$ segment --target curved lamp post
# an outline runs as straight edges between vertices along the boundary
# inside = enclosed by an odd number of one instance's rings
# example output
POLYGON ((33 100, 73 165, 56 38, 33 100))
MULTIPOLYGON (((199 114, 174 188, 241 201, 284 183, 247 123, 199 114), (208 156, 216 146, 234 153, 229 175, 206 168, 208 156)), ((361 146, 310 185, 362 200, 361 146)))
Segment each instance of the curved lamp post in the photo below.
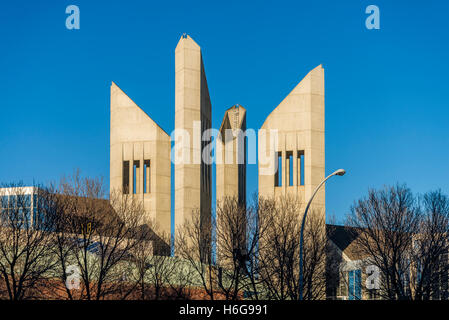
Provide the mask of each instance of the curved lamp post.
POLYGON ((321 186, 330 178, 335 175, 342 176, 347 172, 343 169, 339 169, 334 172, 325 178, 315 189, 307 205, 303 216, 300 233, 300 264, 299 269, 300 267, 299 273, 300 271, 299 278, 299 300, 303 300, 303 234, 305 222, 308 210, 314 197, 318 191, 321 186))

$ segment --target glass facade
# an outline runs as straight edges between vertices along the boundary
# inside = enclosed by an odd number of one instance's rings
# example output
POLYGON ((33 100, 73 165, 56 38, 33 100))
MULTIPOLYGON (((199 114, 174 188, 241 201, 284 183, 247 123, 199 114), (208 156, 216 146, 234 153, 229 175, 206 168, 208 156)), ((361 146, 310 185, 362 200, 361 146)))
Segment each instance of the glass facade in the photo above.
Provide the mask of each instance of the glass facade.
POLYGON ((33 191, 32 193, 16 195, 12 194, 8 195, 2 195, 0 198, 0 206, 1 224, 4 226, 13 226, 21 228, 29 228, 33 227, 40 230, 41 225, 40 221, 44 221, 44 216, 40 201, 38 201, 39 196, 33 191))

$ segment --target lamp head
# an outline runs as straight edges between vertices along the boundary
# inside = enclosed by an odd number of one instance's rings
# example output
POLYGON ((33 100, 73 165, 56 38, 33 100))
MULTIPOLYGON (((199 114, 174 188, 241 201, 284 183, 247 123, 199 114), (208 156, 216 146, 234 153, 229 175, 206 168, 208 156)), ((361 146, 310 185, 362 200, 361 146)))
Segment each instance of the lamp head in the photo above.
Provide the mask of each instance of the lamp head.
POLYGON ((339 176, 342 176, 347 172, 343 169, 339 169, 334 173, 339 176))

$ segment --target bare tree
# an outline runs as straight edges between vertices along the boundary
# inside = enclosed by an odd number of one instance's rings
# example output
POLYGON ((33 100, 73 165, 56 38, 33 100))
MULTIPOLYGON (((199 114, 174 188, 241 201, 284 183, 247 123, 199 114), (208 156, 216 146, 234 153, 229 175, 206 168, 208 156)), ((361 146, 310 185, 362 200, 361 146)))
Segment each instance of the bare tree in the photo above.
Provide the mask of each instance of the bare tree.
POLYGON ((246 266, 245 279, 243 287, 244 293, 246 293, 246 298, 254 300, 262 299, 264 294, 263 285, 263 279, 261 276, 260 251, 262 235, 266 234, 271 224, 270 220, 273 216, 262 214, 266 205, 271 206, 271 201, 267 202, 260 198, 254 193, 252 202, 246 209, 246 254, 245 258, 246 266))
POLYGON ((216 285, 220 292, 226 300, 236 300, 241 298, 244 293, 254 299, 258 299, 257 274, 257 252, 260 229, 258 223, 257 210, 254 206, 247 207, 239 201, 238 197, 224 197, 217 205, 214 223, 217 247, 216 253, 218 272, 216 285))
POLYGON ((171 269, 172 271, 170 275, 168 284, 171 291, 171 298, 175 300, 189 300, 193 298, 193 284, 194 284, 188 262, 172 257, 171 260, 173 265, 171 269))
MULTIPOLYGON (((275 199, 260 199, 258 214, 261 221, 260 226, 264 231, 260 233, 259 250, 259 272, 267 298, 279 300, 294 299, 299 299, 299 244, 300 226, 302 214, 302 205, 297 198, 289 196, 282 196, 275 199)), ((303 258, 304 281, 303 286, 304 299, 322 299, 325 295, 325 261, 327 246, 324 217, 318 211, 312 211, 305 225, 303 258)))
POLYGON ((247 272, 247 267, 248 255, 246 245, 247 232, 246 215, 246 207, 240 203, 238 197, 225 197, 217 204, 216 213, 216 219, 214 219, 215 234, 217 246, 216 255, 217 263, 218 267, 217 271, 216 284, 217 288, 224 296, 226 300, 237 300, 240 291, 244 282, 244 277, 247 272))
POLYGON ((152 227, 150 232, 152 236, 151 241, 145 241, 138 244, 133 251, 133 258, 137 271, 135 279, 140 299, 145 300, 150 299, 154 300, 167 299, 175 299, 181 297, 187 297, 186 292, 182 290, 183 284, 181 276, 183 275, 182 270, 178 270, 178 260, 172 258, 168 243, 170 243, 170 237, 161 233, 155 234, 156 227, 152 227))
POLYGON ((131 274, 131 281, 135 283, 135 288, 137 291, 138 298, 145 301, 148 297, 148 288, 147 277, 148 271, 152 266, 150 262, 154 252, 153 244, 149 241, 140 241, 133 249, 132 255, 133 257, 133 262, 135 266, 136 272, 131 274))
POLYGON ((61 214, 59 218, 56 249, 59 263, 58 275, 63 285, 67 287, 67 298, 72 299, 81 299, 96 300, 110 298, 125 298, 129 296, 132 286, 128 278, 133 271, 130 267, 131 255, 133 249, 147 239, 147 235, 141 228, 145 214, 142 207, 134 197, 116 192, 111 193, 109 200, 105 198, 103 183, 101 179, 93 179, 81 176, 78 171, 71 177, 62 179, 58 190, 58 194, 61 214), (67 272, 74 272, 79 277, 81 284, 79 288, 70 288, 70 282, 75 275, 67 272))
MULTIPOLYGON (((281 196, 275 198, 256 197, 251 205, 247 207, 241 205, 237 198, 229 197, 223 199, 217 205, 215 231, 216 230, 218 275, 215 277, 217 290, 226 299, 233 300, 242 298, 245 293, 245 298, 256 299, 299 299, 299 227, 302 214, 302 206, 297 198, 289 196, 281 196)), ((319 212, 313 211, 310 216, 305 227, 304 260, 304 285, 305 299, 321 299, 325 297, 325 262, 327 246, 324 217, 319 212)))
POLYGON ((404 186, 396 186, 377 191, 370 190, 367 198, 360 199, 352 208, 352 213, 348 218, 348 225, 361 231, 356 240, 359 256, 368 258, 368 262, 378 267, 383 277, 381 294, 388 299, 406 299, 407 295, 403 279, 404 275, 410 270, 410 251, 413 237, 418 231, 420 220, 420 213, 416 206, 415 200, 410 190, 404 186))
POLYGON ((175 240, 175 254, 177 258, 185 260, 192 273, 192 285, 197 284, 203 288, 209 299, 214 300, 217 292, 216 281, 217 270, 212 259, 212 245, 211 241, 212 235, 211 225, 209 220, 205 221, 199 209, 192 211, 191 217, 185 221, 183 225, 178 230, 175 240))
MULTIPOLYGON (((303 290, 304 300, 318 300, 325 299, 326 275, 326 258, 329 253, 329 245, 326 233, 325 220, 324 214, 320 212, 312 211, 310 216, 308 216, 306 222, 304 232, 303 268, 304 286, 303 290)), ((299 292, 299 287, 297 288, 293 288, 292 292, 299 292)))
POLYGON ((176 255, 179 261, 185 261, 194 274, 189 281, 193 285, 201 286, 210 299, 218 299, 235 300, 242 299, 244 295, 252 299, 259 299, 259 290, 261 290, 261 282, 259 274, 259 266, 257 257, 259 246, 259 233, 270 224, 266 223, 261 225, 257 210, 258 200, 255 205, 247 207, 241 203, 237 197, 226 197, 217 203, 216 216, 212 218, 211 226, 215 236, 216 249, 213 256, 211 243, 203 240, 205 231, 199 211, 194 210, 190 219, 180 228, 176 238, 176 255))
POLYGON ((449 263, 448 259, 449 245, 449 199, 447 195, 442 194, 441 190, 426 193, 420 200, 422 213, 418 233, 413 240, 411 254, 412 268, 410 273, 409 290, 412 298, 417 300, 440 299, 446 300, 449 298, 448 287, 448 281, 449 263))
POLYGON ((11 300, 18 300, 38 298, 46 289, 46 279, 54 264, 51 249, 54 241, 53 232, 53 219, 48 209, 52 207, 52 198, 43 188, 32 188, 27 191, 23 184, 12 183, 2 186, 0 197, 0 211, 1 215, 0 230, 0 290, 3 296, 11 300))
POLYGON ((188 264, 181 260, 171 256, 170 239, 169 235, 158 232, 158 228, 151 224, 147 226, 153 226, 150 231, 149 241, 143 241, 136 246, 133 250, 133 260, 136 270, 134 274, 134 279, 138 293, 137 297, 142 300, 150 300, 188 299, 192 296, 190 288, 191 282, 190 268, 185 268, 188 264))
POLYGON ((410 285, 408 281, 412 264, 412 248, 413 240, 420 231, 422 216, 417 202, 410 189, 402 185, 397 185, 392 187, 386 187, 381 190, 370 190, 367 197, 360 200, 353 206, 347 221, 348 225, 357 229, 359 234, 355 241, 359 257, 365 258, 365 263, 375 265, 379 270, 382 278, 379 293, 381 297, 392 300, 397 299, 411 299, 410 285))

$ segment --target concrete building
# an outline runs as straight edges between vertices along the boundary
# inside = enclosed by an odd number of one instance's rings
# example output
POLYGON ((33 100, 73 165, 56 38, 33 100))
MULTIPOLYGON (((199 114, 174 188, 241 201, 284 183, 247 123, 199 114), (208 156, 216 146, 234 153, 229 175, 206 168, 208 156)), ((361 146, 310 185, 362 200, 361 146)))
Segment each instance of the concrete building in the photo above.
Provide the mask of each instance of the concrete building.
POLYGON ((326 233, 330 249, 327 255, 327 264, 326 293, 327 299, 336 300, 350 300, 377 299, 378 294, 376 290, 368 291, 363 284, 366 280, 366 274, 363 272, 366 266, 365 257, 358 252, 356 241, 360 231, 355 228, 326 224, 326 233))
MULTIPOLYGON (((175 48, 175 130, 172 138, 175 144, 175 152, 171 155, 171 138, 113 82, 111 89, 111 140, 110 179, 111 193, 115 190, 132 195, 142 201, 149 217, 155 220, 161 230, 169 235, 171 228, 170 202, 171 192, 170 183, 171 159, 174 164, 174 222, 175 232, 190 218, 195 210, 199 210, 204 228, 204 234, 210 241, 212 189, 211 163, 205 161, 203 154, 207 153, 211 138, 204 134, 211 128, 212 116, 211 104, 201 48, 190 36, 183 35, 175 48)), ((296 195, 303 204, 307 201, 315 188, 324 177, 324 71, 321 65, 311 71, 269 115, 261 128, 267 132, 277 130, 276 146, 264 150, 267 155, 279 163, 279 170, 267 175, 263 169, 264 164, 259 161, 259 196, 268 197, 284 195, 296 195)), ((216 201, 228 196, 237 196, 242 205, 246 205, 246 108, 236 105, 226 110, 220 129, 221 137, 217 141, 216 188, 216 201)), ((314 200, 313 207, 325 214, 325 191, 323 186, 314 200)), ((259 152, 263 143, 259 137, 259 152)), ((270 139, 270 132, 265 138, 270 139)))
MULTIPOLYGON (((282 195, 290 195, 297 196, 302 203, 306 203, 312 194, 316 186, 324 179, 325 167, 324 126, 324 70, 321 65, 309 72, 309 73, 271 113, 266 119, 262 127, 268 134, 263 139, 259 134, 259 152, 265 152, 266 157, 271 157, 278 166, 278 170, 268 173, 264 172, 267 166, 259 161, 259 196, 268 197, 276 197, 282 195), (277 130, 277 141, 273 147, 269 143, 270 135, 275 134, 269 130, 277 130)), ((325 214, 325 190, 324 185, 313 200, 313 208, 325 214)))
POLYGON ((208 144, 208 139, 202 139, 204 131, 211 128, 211 104, 201 50, 197 43, 190 36, 182 35, 175 50, 175 132, 181 132, 182 142, 178 140, 174 143, 182 146, 182 161, 175 161, 175 231, 192 215, 193 210, 200 210, 206 236, 210 238, 211 202, 211 165, 204 162, 202 156, 203 151, 208 144))
POLYGON ((220 134, 217 140, 216 182, 216 200, 218 202, 225 197, 238 197, 239 203, 246 206, 246 163, 245 159, 246 153, 246 141, 245 137, 246 125, 246 109, 239 105, 235 105, 226 111, 219 130, 220 134))
MULTIPOLYGON (((327 299, 338 300, 371 300, 396 299, 449 300, 449 253, 440 247, 441 251, 438 260, 428 264, 431 253, 427 251, 418 253, 414 250, 401 251, 400 258, 396 254, 396 250, 389 240, 392 234, 391 230, 385 232, 385 240, 378 241, 382 238, 382 230, 376 230, 376 234, 372 236, 374 230, 354 227, 326 224, 326 232, 330 250, 327 252, 326 293, 327 299), (367 251, 366 241, 373 242, 367 251), (392 273, 397 275, 396 280, 392 279, 392 273), (393 269, 393 261, 397 261, 393 269), (384 272, 389 269, 388 274, 384 272)), ((415 233, 412 237, 405 235, 399 239, 404 243, 408 242, 411 249, 419 249, 420 238, 427 236, 423 234, 415 233)), ((428 244, 423 246, 428 248, 428 244)))
POLYGON ((171 230, 170 221, 171 215, 170 211, 171 197, 170 181, 171 171, 170 153, 171 149, 170 136, 161 128, 113 82, 111 88, 110 160, 110 192, 120 192, 131 195, 142 201, 145 210, 148 214, 148 218, 152 219, 156 224, 159 232, 169 235, 171 230))

